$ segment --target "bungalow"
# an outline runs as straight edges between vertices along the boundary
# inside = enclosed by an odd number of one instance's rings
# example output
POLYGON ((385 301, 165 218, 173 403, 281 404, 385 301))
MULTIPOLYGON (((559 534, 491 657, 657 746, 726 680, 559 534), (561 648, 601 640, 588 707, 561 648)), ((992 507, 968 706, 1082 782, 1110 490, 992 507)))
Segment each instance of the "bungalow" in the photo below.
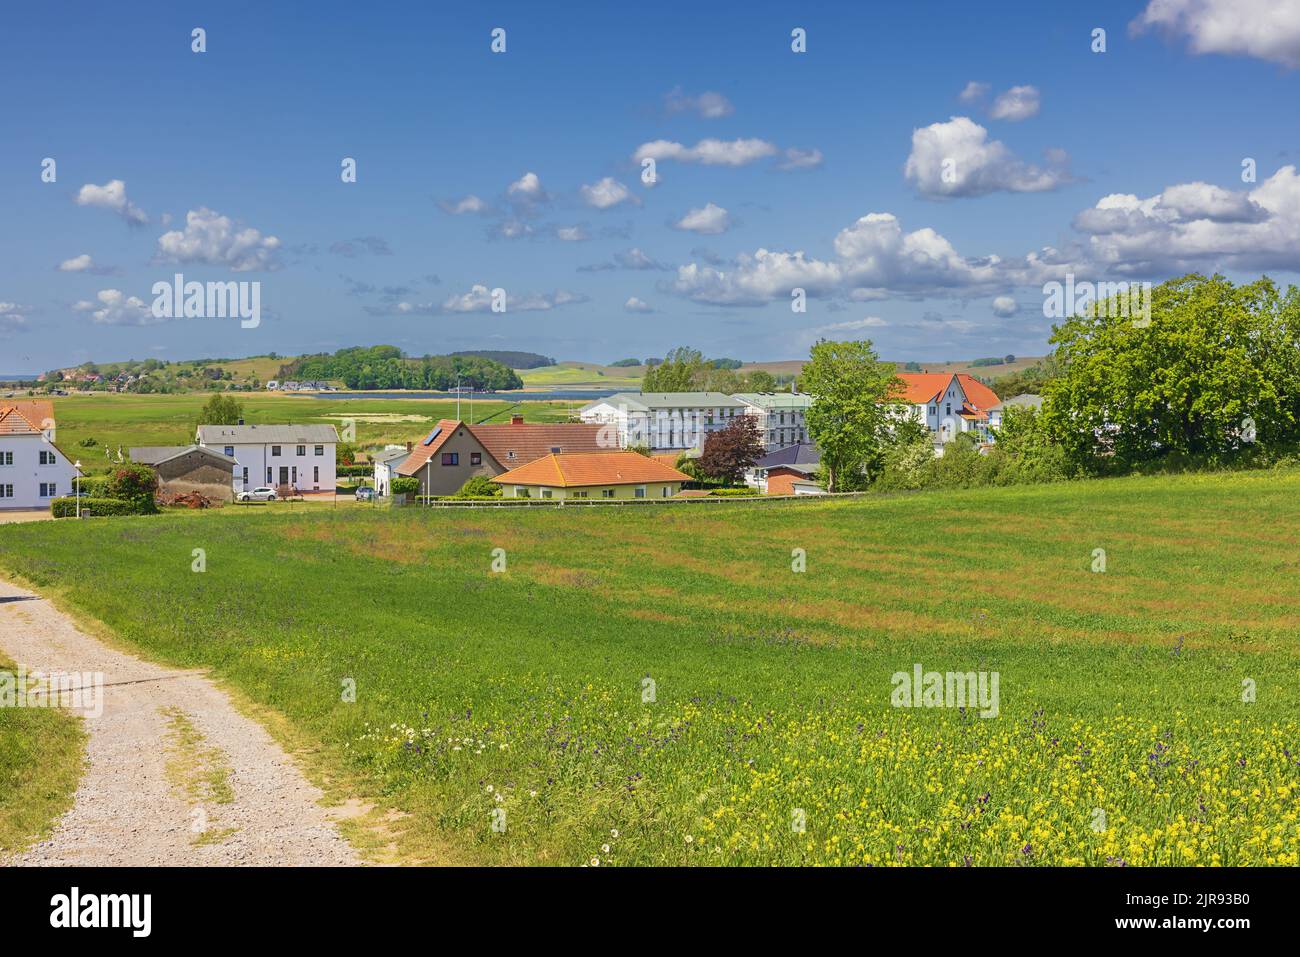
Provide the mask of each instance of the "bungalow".
POLYGON ((903 383, 903 388, 896 400, 901 415, 915 419, 925 425, 932 435, 936 455, 942 455, 943 446, 960 432, 976 431, 984 438, 989 438, 990 410, 1001 403, 996 394, 981 382, 966 374, 937 373, 902 373, 897 376, 903 383))
POLYGON ((766 450, 771 451, 787 447, 793 444, 809 442, 805 418, 806 412, 812 406, 813 397, 807 394, 766 392, 762 393, 738 393, 731 397, 744 403, 744 413, 755 418, 766 450))
POLYGON ((233 500, 232 476, 238 465, 236 459, 212 448, 193 445, 186 447, 134 447, 129 450, 131 461, 151 466, 158 475, 160 492, 171 494, 198 492, 207 498, 228 502, 233 500))
POLYGON ((216 449, 237 462, 233 485, 236 491, 263 486, 288 486, 297 491, 333 491, 336 486, 336 448, 338 437, 336 428, 331 424, 245 425, 241 419, 238 425, 199 425, 196 434, 196 445, 216 449))
POLYGON ((72 461, 54 444, 55 423, 52 403, 47 400, 0 401, 0 509, 28 509, 48 507, 54 498, 72 493, 75 478, 79 473, 72 461))
POLYGON ((756 462, 752 468, 746 471, 745 482, 765 494, 782 495, 798 494, 795 483, 817 486, 814 477, 819 469, 820 451, 816 445, 805 443, 799 443, 770 452, 756 462))
POLYGON ((448 495, 456 492, 473 476, 493 477, 547 455, 595 452, 606 449, 601 442, 601 426, 593 424, 566 423, 548 424, 524 423, 522 415, 514 415, 509 423, 471 425, 458 420, 442 419, 423 441, 417 445, 395 470, 396 475, 418 477, 421 484, 421 495, 448 495))
POLYGON ((655 452, 701 448, 708 433, 722 429, 747 408, 742 401, 719 392, 633 393, 624 392, 591 402, 579 411, 582 422, 608 426, 606 448, 645 446, 655 452))
POLYGON ((677 494, 681 486, 689 477, 658 460, 629 451, 606 451, 590 453, 566 454, 549 454, 528 464, 494 477, 492 481, 502 486, 503 497, 586 501, 595 500, 667 499, 677 494))

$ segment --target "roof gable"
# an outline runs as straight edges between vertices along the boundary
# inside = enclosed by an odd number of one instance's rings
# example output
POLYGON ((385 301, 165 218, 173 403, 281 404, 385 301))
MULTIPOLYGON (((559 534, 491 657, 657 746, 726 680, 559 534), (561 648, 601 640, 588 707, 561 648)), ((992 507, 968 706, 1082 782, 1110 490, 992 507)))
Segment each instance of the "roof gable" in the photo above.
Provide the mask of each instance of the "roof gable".
POLYGON ((610 451, 609 447, 601 444, 600 438, 603 427, 597 424, 579 423, 499 423, 467 426, 484 448, 502 468, 515 468, 557 451, 561 454, 571 454, 610 451))

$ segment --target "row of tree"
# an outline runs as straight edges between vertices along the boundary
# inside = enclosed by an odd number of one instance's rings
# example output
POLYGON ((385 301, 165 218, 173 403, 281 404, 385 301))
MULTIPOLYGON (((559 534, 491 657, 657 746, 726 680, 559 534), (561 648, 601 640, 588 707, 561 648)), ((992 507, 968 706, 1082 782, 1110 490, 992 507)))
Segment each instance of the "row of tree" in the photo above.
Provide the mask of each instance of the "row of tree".
POLYGON ((458 381, 461 387, 495 391, 522 388, 523 383, 514 370, 500 362, 477 355, 427 356, 417 359, 407 358, 396 346, 381 345, 370 347, 349 347, 330 354, 304 355, 280 367, 278 375, 281 380, 341 380, 349 389, 399 389, 444 391, 456 388, 458 381))
POLYGON ((764 370, 740 371, 741 361, 731 359, 707 360, 699 350, 686 347, 679 347, 669 352, 662 361, 647 369, 640 388, 644 392, 669 392, 714 391, 729 394, 740 392, 764 392, 776 390, 778 384, 776 377, 764 370))

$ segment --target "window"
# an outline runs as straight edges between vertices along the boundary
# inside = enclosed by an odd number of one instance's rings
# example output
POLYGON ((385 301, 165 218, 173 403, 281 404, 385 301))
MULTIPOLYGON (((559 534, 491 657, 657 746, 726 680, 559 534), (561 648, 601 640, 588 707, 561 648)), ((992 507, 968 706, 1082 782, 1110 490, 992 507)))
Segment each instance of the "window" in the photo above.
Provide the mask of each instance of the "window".
POLYGON ((561 447, 557 446, 550 447, 550 452, 553 454, 559 454, 561 451, 561 447))
POLYGON ((13 466, 13 451, 0 451, 0 466, 13 466))
POLYGON ((553 498, 553 492, 550 488, 545 488, 541 490, 541 497, 545 499, 549 499, 553 498))
POLYGON ((531 498, 531 492, 527 487, 517 486, 515 488, 515 496, 518 498, 531 498))
POLYGON ((234 457, 234 446, 225 446, 224 449, 224 454, 229 457, 234 457))
POLYGON ((12 484, 0 484, 0 498, 10 498, 14 497, 13 486, 12 484))
POLYGON ((273 483, 273 468, 268 466, 266 469, 266 485, 269 486, 273 483))
POLYGON ((320 476, 319 474, 320 470, 319 466, 313 466, 313 482, 317 487, 319 486, 320 476))
POLYGON ((661 497, 665 498, 670 497, 671 493, 671 487, 666 485, 661 489, 661 497))
POLYGON ((441 466, 458 466, 458 453, 452 452, 444 452, 441 456, 441 466))
POLYGON ((636 487, 634 494, 636 498, 646 498, 646 487, 636 487))
POLYGON ((589 498, 589 492, 585 490, 576 490, 570 493, 572 497, 576 498, 585 499, 589 498))
POLYGON ((314 445, 314 456, 324 456, 324 445, 314 445))
POLYGON ((242 483, 244 487, 248 487, 248 468, 245 466, 242 470, 242 483))
POLYGON ((471 452, 470 457, 470 462, 471 466, 478 466, 482 464, 482 454, 478 452, 471 452))
POLYGON ((937 406, 930 406, 929 411, 929 415, 937 415, 937 406))
POLYGON ((273 445, 271 448, 271 454, 273 457, 277 457, 281 455, 281 446, 277 445, 273 445))
POLYGON ((513 450, 509 450, 507 453, 508 460, 515 460, 515 453, 513 450))
POLYGON ((43 498, 56 497, 56 483, 40 483, 39 490, 39 496, 43 498))
POLYGON ((296 455, 301 457, 306 455, 306 449, 304 445, 297 445, 296 448, 296 455))
POLYGON ((41 450, 39 454, 39 461, 40 465, 52 465, 56 464, 56 458, 54 453, 46 450, 41 450))
POLYGON ((602 498, 614 498, 615 490, 611 488, 602 489, 602 498))

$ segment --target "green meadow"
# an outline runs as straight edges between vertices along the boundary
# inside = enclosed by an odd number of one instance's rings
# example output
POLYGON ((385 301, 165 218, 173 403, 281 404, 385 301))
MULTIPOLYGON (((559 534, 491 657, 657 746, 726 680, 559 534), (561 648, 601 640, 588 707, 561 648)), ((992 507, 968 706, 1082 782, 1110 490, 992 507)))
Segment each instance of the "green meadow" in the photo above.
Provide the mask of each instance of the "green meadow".
MULTIPOLYGON (((118 447, 188 444, 192 442, 200 411, 211 394, 143 395, 98 393, 53 399, 59 446, 92 467, 103 460, 105 447, 115 455, 118 447), (94 448, 84 449, 77 444, 91 437, 97 442, 94 448)), ((354 419, 358 446, 374 447, 420 439, 439 418, 456 416, 456 400, 353 397, 326 399, 288 394, 252 393, 233 395, 243 405, 246 423, 326 423, 342 427, 344 419, 354 419)), ((473 401, 473 421, 503 421, 511 413, 523 413, 527 421, 567 421, 569 409, 579 403, 473 401)), ((462 418, 469 420, 471 411, 467 398, 460 405, 462 418)))
POLYGON ((0 565, 156 661, 208 668, 290 745, 331 795, 376 806, 352 834, 376 859, 414 863, 959 865, 1297 864, 1300 799, 1300 525, 1295 520, 1300 470, 1115 480, 805 502, 530 509, 237 509, 0 527, 0 565), (997 707, 892 707, 899 674, 914 670, 998 675, 997 707), (191 571, 194 548, 206 550, 206 572, 191 571))

